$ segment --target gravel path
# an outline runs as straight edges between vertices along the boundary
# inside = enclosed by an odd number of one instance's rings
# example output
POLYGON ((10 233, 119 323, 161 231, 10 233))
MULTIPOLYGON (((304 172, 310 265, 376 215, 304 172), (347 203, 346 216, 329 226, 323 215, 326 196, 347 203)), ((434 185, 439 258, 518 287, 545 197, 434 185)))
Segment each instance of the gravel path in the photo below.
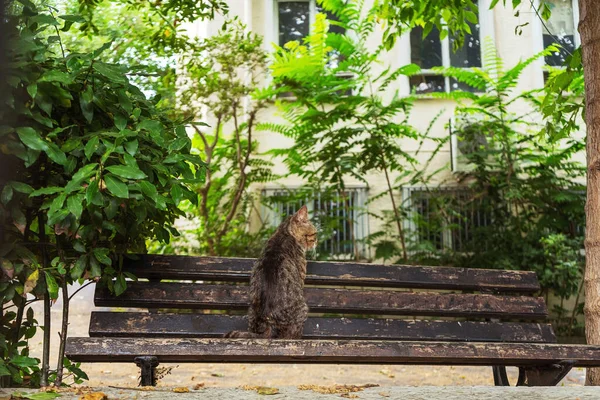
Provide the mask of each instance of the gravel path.
MULTIPOLYGON (((192 390, 188 393, 174 393, 172 389, 159 391, 142 391, 100 387, 93 390, 97 392, 102 392, 111 400, 117 399, 130 400, 161 400, 167 398, 182 400, 200 399, 204 400, 239 399, 296 399, 300 400, 349 398, 364 399, 399 399, 422 400, 440 399, 449 400, 481 399, 490 400, 594 400, 600 399, 600 387, 519 388, 507 387, 375 387, 356 392, 351 392, 347 394, 320 394, 310 390, 300 390, 294 387, 282 387, 277 389, 278 393, 267 396, 258 394, 256 390, 246 390, 238 388, 211 388, 196 390, 192 390)), ((78 400, 83 393, 63 393, 59 400, 78 400)))

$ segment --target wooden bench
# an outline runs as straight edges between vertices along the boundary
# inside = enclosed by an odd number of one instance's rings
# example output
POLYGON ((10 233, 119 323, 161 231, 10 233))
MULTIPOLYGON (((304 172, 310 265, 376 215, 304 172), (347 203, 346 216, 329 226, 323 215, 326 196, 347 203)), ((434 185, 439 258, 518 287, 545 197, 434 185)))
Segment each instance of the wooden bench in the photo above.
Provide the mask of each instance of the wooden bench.
POLYGON ((540 290, 535 273, 514 271, 320 262, 309 262, 305 293, 311 313, 301 340, 225 339, 221 336, 229 330, 246 330, 245 312, 248 306, 247 283, 253 259, 146 255, 125 262, 124 269, 147 281, 129 282, 125 293, 116 298, 105 288, 98 286, 95 295, 95 306, 141 308, 140 312, 92 312, 88 337, 68 338, 66 353, 71 360, 85 362, 135 362, 142 370, 141 385, 156 385, 155 369, 159 362, 181 362, 380 364, 476 365, 493 366, 495 385, 509 385, 505 366, 519 366, 518 385, 542 386, 555 385, 574 367, 600 366, 600 346, 558 345, 551 325, 545 322, 547 309, 543 299, 534 295, 540 290), (186 313, 175 313, 172 309, 194 310, 186 313), (222 310, 218 314, 207 310, 222 310))

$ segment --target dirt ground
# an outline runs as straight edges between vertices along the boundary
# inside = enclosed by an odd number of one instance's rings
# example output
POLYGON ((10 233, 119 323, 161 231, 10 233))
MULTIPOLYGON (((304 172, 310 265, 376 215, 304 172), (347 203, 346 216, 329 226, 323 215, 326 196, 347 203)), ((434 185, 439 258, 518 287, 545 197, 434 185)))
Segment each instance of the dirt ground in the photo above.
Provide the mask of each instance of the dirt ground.
MULTIPOLYGON (((167 387, 180 386, 193 386, 201 382, 207 387, 237 387, 247 385, 255 386, 294 387, 298 385, 375 384, 386 386, 479 386, 493 385, 492 371, 490 367, 403 366, 355 365, 253 364, 163 364, 162 367, 173 367, 170 373, 160 380, 159 386, 167 387)), ((91 379, 84 384, 92 386, 113 386, 132 387, 137 386, 138 368, 133 364, 111 363, 82 364, 82 368, 91 379)), ((103 309, 94 307, 93 302, 93 284, 78 293, 71 303, 71 313, 69 331, 69 337, 87 336, 91 311, 103 309)), ((56 362, 62 303, 60 299, 52 308, 52 345, 51 364, 56 362)), ((584 385, 585 370, 580 368, 570 372, 560 385, 565 386, 584 385)), ((42 330, 30 342, 33 356, 41 358, 42 340, 42 330)), ((42 303, 37 301, 34 305, 36 315, 41 321, 42 315, 42 303)), ((509 375, 511 382, 516 382, 517 369, 509 368, 509 375)))

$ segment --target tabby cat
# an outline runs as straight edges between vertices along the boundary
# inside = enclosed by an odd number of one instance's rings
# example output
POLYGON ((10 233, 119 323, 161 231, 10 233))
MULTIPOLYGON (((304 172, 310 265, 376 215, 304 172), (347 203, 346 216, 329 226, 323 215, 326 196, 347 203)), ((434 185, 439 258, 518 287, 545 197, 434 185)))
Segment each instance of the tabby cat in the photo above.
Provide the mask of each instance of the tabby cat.
POLYGON ((248 315, 248 332, 234 331, 227 333, 224 337, 235 338, 273 338, 292 339, 301 337, 308 310, 303 291, 307 263, 305 254, 306 250, 315 247, 317 242, 317 229, 309 220, 306 206, 302 206, 297 213, 283 221, 266 245, 261 256, 253 266, 250 282, 250 297, 251 303, 248 315))

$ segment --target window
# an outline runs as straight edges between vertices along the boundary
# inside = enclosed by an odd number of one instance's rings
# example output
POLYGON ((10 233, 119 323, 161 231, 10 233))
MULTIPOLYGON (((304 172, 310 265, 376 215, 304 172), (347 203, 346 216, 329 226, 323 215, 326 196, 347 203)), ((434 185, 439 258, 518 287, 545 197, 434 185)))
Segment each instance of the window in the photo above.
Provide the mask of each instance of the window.
MULTIPOLYGON (((316 0, 295 0, 290 1, 286 0, 276 0, 277 12, 278 20, 276 25, 278 28, 278 43, 281 47, 286 43, 292 41, 300 41, 309 34, 311 27, 315 20, 316 13, 324 12, 320 5, 316 5, 316 0)), ((336 25, 331 25, 329 31, 335 33, 343 34, 346 30, 336 25)), ((328 20, 335 20, 336 16, 329 12, 325 12, 328 20)))
POLYGON ((471 29, 471 34, 465 34, 464 44, 458 51, 453 51, 455 37, 447 37, 441 40, 439 31, 436 27, 423 39, 423 28, 419 27, 413 29, 410 34, 410 44, 411 62, 421 67, 422 71, 420 75, 410 77, 410 86, 419 94, 435 92, 445 92, 457 90, 473 91, 474 88, 450 78, 437 74, 431 68, 442 66, 446 67, 450 66, 462 68, 482 67, 481 44, 483 36, 492 36, 493 31, 492 20, 489 15, 489 6, 485 0, 479 0, 479 7, 480 15, 478 24, 468 23, 471 29))
POLYGON ((350 259, 365 258, 365 247, 362 240, 367 237, 368 217, 365 211, 366 197, 366 188, 357 188, 355 189, 348 189, 343 193, 316 193, 309 191, 278 189, 266 189, 262 191, 263 203, 261 214, 264 222, 274 227, 278 226, 286 217, 295 213, 303 204, 307 205, 312 220, 319 229, 319 241, 317 249, 318 259, 350 259))
POLYGON ((404 187, 403 192, 404 204, 408 211, 409 218, 405 219, 405 231, 409 234, 409 238, 412 248, 418 251, 438 251, 442 250, 465 251, 472 245, 478 230, 492 224, 492 212, 487 201, 481 198, 474 199, 471 192, 467 189, 454 187, 442 188, 404 187))
POLYGON ((578 11, 577 0, 544 0, 550 9, 551 13, 550 19, 543 22, 542 31, 543 47, 546 48, 555 43, 560 45, 561 47, 557 52, 545 57, 545 61, 546 65, 554 67, 562 67, 568 55, 573 53, 579 43, 579 39, 577 29, 578 11))

